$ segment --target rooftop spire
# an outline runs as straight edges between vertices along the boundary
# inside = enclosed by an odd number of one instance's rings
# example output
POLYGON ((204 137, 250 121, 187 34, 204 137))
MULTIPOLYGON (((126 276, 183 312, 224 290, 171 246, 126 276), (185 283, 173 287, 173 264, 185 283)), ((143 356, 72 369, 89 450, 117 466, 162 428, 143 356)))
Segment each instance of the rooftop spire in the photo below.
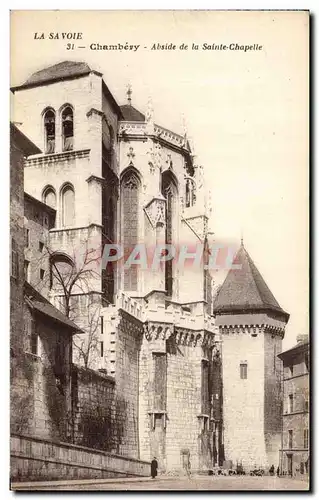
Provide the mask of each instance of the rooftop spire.
POLYGON ((127 89, 127 100, 129 105, 131 105, 131 104, 132 98, 131 100, 132 93, 132 89, 131 84, 128 84, 127 89))
POLYGON ((245 246, 244 245, 243 230, 241 227, 241 247, 245 246))

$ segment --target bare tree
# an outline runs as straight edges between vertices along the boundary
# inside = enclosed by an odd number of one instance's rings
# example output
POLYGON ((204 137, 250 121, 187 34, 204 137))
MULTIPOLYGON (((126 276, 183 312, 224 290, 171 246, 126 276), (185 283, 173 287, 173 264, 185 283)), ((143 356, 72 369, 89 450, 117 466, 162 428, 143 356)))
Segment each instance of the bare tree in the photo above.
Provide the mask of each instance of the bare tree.
POLYGON ((76 357, 85 367, 89 367, 93 362, 99 346, 100 312, 102 306, 100 293, 93 290, 99 290, 101 279, 101 249, 90 248, 87 240, 75 250, 73 247, 71 254, 54 250, 49 241, 45 244, 41 257, 37 261, 31 263, 34 271, 30 277, 31 284, 41 293, 48 296, 49 300, 57 307, 70 319, 80 326, 86 333, 74 336, 73 341, 76 357), (39 275, 38 270, 42 267, 48 269, 45 279, 36 279, 39 275))

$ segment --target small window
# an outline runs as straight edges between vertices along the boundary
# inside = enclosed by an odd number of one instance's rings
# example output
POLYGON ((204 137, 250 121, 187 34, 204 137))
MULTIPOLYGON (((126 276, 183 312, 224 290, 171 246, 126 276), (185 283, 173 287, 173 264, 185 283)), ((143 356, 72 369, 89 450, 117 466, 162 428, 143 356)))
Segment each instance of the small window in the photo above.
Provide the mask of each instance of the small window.
POLYGON ((309 443, 309 433, 308 429, 304 429, 304 448, 307 449, 308 449, 309 443))
POLYGON ((17 246, 16 242, 12 237, 11 242, 11 276, 14 278, 18 278, 18 257, 17 246))
POLYGON ((37 336, 36 332, 32 331, 31 334, 31 353, 37 355, 38 353, 38 334, 37 336))
POLYGON ((290 394, 289 397, 289 413, 292 413, 294 410, 294 398, 293 394, 290 394))
POLYGON ((25 280, 29 282, 30 280, 30 262, 28 260, 24 260, 24 276, 25 280))
POLYGON ((288 448, 291 449, 292 449, 293 445, 293 430, 288 430, 288 448))
POLYGON ((305 399, 305 411, 309 411, 309 400, 307 399, 305 399))
POLYGON ((42 252, 44 247, 44 243, 40 241, 39 244, 39 251, 42 252))
POLYGON ((241 363, 240 366, 240 378, 243 379, 247 379, 247 363, 241 363))
POLYGON ((102 341, 100 341, 100 356, 103 357, 104 355, 104 342, 102 341))
POLYGON ((30 229, 25 228, 24 231, 25 243, 25 247, 28 248, 30 244, 29 235, 30 237, 29 230, 30 229))
POLYGON ((307 372, 309 372, 309 355, 307 352, 305 355, 305 367, 307 372))
POLYGON ((40 270, 40 280, 43 280, 45 275, 45 270, 41 269, 40 270))
POLYGON ((104 325, 103 316, 101 316, 100 319, 100 332, 102 336, 104 333, 104 325))

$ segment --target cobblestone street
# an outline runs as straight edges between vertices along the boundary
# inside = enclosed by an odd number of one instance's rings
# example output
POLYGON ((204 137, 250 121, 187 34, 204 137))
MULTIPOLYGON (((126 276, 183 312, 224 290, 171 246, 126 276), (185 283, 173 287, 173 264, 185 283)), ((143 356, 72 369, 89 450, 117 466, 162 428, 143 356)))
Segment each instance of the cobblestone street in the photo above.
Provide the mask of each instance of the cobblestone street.
MULTIPOLYGON (((264 490, 274 490, 307 491, 309 487, 307 482, 301 480, 286 478, 280 478, 267 476, 263 477, 239 476, 233 476, 229 477, 221 476, 196 476, 189 479, 181 478, 160 478, 153 480, 150 478, 140 479, 110 480, 84 481, 71 484, 72 482, 57 485, 57 484, 47 482, 37 486, 36 484, 30 487, 30 482, 26 489, 31 490, 93 490, 127 491, 148 490, 221 490, 227 491, 264 490)), ((25 489, 22 485, 16 488, 17 484, 12 485, 12 489, 25 489)))

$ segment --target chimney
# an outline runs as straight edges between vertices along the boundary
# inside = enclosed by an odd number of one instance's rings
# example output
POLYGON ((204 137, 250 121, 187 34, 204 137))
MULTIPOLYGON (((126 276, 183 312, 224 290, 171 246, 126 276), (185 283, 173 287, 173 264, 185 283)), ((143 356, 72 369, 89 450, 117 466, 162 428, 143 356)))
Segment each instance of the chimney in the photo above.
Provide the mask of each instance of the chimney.
POLYGON ((299 344, 304 343, 308 343, 309 341, 309 336, 306 334, 300 334, 298 335, 297 336, 297 343, 299 344))

